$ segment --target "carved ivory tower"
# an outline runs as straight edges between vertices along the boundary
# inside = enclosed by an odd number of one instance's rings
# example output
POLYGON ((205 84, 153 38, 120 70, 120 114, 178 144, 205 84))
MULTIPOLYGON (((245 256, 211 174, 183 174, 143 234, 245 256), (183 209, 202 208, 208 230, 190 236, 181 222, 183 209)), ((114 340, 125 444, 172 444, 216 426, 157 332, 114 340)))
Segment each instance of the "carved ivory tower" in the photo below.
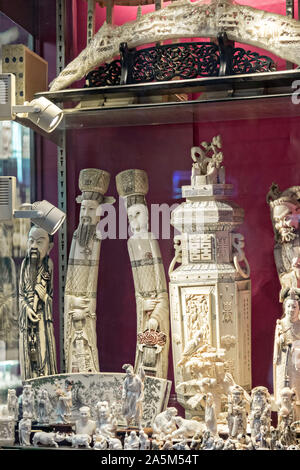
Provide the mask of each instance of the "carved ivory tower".
POLYGON ((211 143, 202 142, 201 147, 192 147, 191 152, 193 161, 191 185, 182 187, 182 196, 187 199, 171 213, 171 223, 181 234, 174 237, 175 255, 169 269, 171 325, 175 383, 178 401, 185 407, 188 416, 193 411, 188 402, 195 393, 195 384, 203 392, 202 378, 217 379, 209 382, 222 390, 226 383, 226 372, 230 373, 234 381, 249 391, 251 387, 251 286, 249 265, 243 250, 244 244, 242 234, 232 232, 243 222, 244 211, 233 203, 225 200, 232 192, 232 184, 225 184, 225 171, 221 163, 223 159, 220 136, 216 136, 211 143), (193 385, 189 390, 182 391, 181 384, 193 385), (177 262, 181 265, 174 269, 177 262))

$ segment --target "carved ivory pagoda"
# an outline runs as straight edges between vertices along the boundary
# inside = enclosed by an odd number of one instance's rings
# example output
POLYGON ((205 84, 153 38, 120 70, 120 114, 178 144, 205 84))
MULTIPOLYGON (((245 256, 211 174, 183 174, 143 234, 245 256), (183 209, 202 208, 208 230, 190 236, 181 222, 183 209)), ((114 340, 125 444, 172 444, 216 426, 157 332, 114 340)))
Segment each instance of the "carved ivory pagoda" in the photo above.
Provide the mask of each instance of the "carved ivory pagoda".
POLYGON ((251 390, 251 292, 250 269, 243 250, 244 244, 242 234, 233 232, 243 222, 244 210, 226 200, 232 193, 232 184, 225 184, 225 171, 222 163, 221 140, 218 135, 209 143, 203 142, 200 147, 193 147, 191 151, 193 162, 191 185, 182 187, 182 196, 187 199, 171 213, 171 223, 181 234, 174 237, 175 256, 169 268, 171 324, 175 383, 178 401, 185 407, 187 415, 196 414, 187 402, 198 392, 206 393, 207 384, 218 393, 222 392, 228 376, 247 390, 251 390), (191 386, 182 389, 182 384, 191 386), (181 264, 175 269, 176 262, 181 264))

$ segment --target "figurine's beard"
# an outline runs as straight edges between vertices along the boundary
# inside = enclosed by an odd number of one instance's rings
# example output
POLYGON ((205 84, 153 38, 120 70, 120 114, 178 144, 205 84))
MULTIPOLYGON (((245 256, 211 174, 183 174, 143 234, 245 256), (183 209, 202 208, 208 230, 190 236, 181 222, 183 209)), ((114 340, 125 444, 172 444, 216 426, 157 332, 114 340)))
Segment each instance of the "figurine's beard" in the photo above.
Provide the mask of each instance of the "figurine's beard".
POLYGON ((40 259, 40 252, 36 249, 31 249, 29 253, 29 272, 30 280, 32 288, 34 288, 36 281, 38 270, 40 259))
POLYGON ((78 241, 80 246, 83 247, 87 247, 89 243, 93 238, 96 231, 96 225, 92 224, 88 221, 89 222, 81 222, 78 227, 77 231, 78 241))

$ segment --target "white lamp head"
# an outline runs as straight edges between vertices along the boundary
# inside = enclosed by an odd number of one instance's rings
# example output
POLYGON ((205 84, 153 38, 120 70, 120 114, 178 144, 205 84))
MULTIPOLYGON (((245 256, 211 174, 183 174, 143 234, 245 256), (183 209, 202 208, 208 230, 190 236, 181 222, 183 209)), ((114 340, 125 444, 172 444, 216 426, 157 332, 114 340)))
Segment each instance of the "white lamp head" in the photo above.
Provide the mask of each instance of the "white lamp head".
POLYGON ((52 236, 60 227, 63 223, 66 217, 66 214, 56 207, 44 199, 43 201, 38 201, 32 204, 32 210, 38 211, 40 214, 40 216, 36 218, 31 218, 31 221, 36 225, 42 228, 47 231, 52 236))
POLYGON ((33 112, 28 112, 28 118, 39 127, 48 133, 52 132, 58 126, 61 121, 63 117, 63 113, 61 109, 46 98, 45 97, 41 97, 31 101, 28 105, 35 108, 33 112))

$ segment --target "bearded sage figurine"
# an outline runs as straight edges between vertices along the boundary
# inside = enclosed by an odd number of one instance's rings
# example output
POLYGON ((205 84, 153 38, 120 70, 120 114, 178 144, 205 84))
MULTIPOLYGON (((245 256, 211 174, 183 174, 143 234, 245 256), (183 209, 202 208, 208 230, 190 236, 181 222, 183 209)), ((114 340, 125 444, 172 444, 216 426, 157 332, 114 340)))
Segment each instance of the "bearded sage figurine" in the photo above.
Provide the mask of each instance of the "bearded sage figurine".
POLYGON ((296 289, 300 294, 300 223, 300 186, 294 186, 287 189, 282 192, 279 189, 278 185, 273 183, 267 195, 267 200, 271 210, 271 218, 273 226, 275 239, 274 252, 275 263, 281 286, 280 296, 280 303, 284 300, 289 293, 290 288, 296 289))
POLYGON ((52 312, 53 284, 53 264, 49 256, 49 254, 53 246, 53 239, 44 229, 34 226, 29 231, 27 246, 27 254, 22 263, 20 275, 19 296, 19 349, 21 376, 23 380, 41 376, 53 375, 57 373, 55 340, 54 335, 52 312))
POLYGON ((64 316, 64 340, 66 372, 99 372, 99 365, 96 332, 96 301, 100 253, 101 235, 95 230, 100 218, 101 209, 100 205, 106 202, 110 203, 114 202, 114 198, 105 198, 104 195, 109 186, 110 176, 108 172, 98 169, 85 169, 80 172, 79 179, 79 187, 82 193, 76 200, 81 204, 79 224, 73 235, 69 257, 65 293, 64 316))
POLYGON ((164 267, 158 242, 148 230, 148 212, 145 197, 148 191, 148 179, 146 171, 134 169, 124 171, 118 174, 116 178, 117 190, 120 196, 124 198, 132 235, 128 241, 128 250, 131 263, 135 289, 137 321, 137 339, 134 371, 138 372, 142 365, 146 375, 163 378, 167 378, 168 366, 169 336, 169 304, 164 267))

